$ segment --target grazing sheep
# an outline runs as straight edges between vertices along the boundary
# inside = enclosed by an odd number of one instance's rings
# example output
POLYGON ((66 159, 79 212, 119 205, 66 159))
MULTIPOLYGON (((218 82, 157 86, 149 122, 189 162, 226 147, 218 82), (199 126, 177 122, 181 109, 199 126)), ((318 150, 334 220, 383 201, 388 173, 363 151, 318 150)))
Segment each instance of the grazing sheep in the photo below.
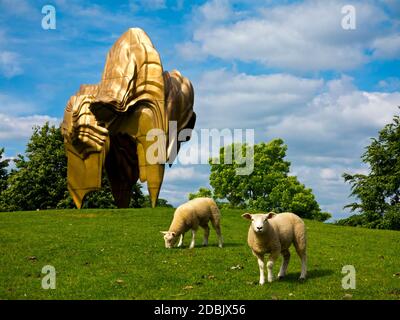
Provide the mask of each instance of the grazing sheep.
POLYGON ((248 244, 252 250, 253 254, 257 257, 260 271, 260 278, 259 282, 261 286, 265 283, 264 272, 264 254, 270 253, 267 264, 268 274, 268 282, 273 282, 273 276, 272 271, 275 260, 282 254, 283 261, 278 275, 279 279, 283 278, 286 274, 290 256, 289 248, 293 242, 298 255, 301 259, 301 271, 300 280, 304 280, 306 276, 307 261, 306 250, 306 232, 304 223, 301 218, 294 214, 288 212, 277 214, 271 212, 267 214, 256 214, 244 213, 242 217, 252 221, 248 233, 248 244))
POLYGON ((223 243, 220 225, 220 212, 214 200, 210 198, 196 198, 180 206, 176 210, 174 214, 173 220, 168 231, 160 231, 164 234, 165 246, 166 248, 170 248, 174 246, 179 236, 181 237, 177 247, 181 247, 183 242, 184 235, 190 228, 192 231, 192 239, 189 248, 192 249, 195 245, 195 237, 198 227, 200 226, 205 229, 203 246, 208 246, 209 228, 208 223, 210 219, 217 234, 220 248, 222 248, 223 243))

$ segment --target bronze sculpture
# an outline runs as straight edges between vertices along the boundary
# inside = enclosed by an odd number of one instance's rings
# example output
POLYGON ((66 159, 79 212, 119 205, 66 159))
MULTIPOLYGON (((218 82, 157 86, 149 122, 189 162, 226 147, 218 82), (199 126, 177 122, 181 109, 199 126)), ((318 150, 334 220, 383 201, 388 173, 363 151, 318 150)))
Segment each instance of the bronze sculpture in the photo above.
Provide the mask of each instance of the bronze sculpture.
POLYGON ((182 142, 176 138, 183 129, 194 129, 196 115, 193 110, 194 94, 191 82, 177 71, 168 72, 163 70, 159 55, 146 33, 139 28, 131 28, 118 39, 108 53, 104 70, 100 83, 96 85, 81 85, 79 91, 69 99, 65 110, 62 129, 68 161, 67 178, 69 191, 77 207, 81 207, 85 195, 89 192, 101 188, 102 175, 105 167, 114 198, 118 207, 128 207, 133 185, 139 180, 147 183, 152 206, 156 205, 164 174, 165 162, 172 163, 182 142), (158 129, 155 141, 164 143, 158 154, 159 160, 156 164, 148 160, 147 152, 153 142, 148 140, 148 134, 153 129, 158 129))

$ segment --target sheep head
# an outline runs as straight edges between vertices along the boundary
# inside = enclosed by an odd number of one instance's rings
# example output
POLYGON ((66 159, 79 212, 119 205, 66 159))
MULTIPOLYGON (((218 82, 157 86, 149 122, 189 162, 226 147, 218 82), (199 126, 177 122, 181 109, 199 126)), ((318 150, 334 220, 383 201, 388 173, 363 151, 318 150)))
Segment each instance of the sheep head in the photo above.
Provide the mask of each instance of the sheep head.
POLYGON ((257 214, 244 213, 242 216, 244 218, 251 221, 251 227, 255 233, 263 233, 267 230, 268 220, 274 217, 276 213, 270 212, 266 214, 261 213, 257 214))
POLYGON ((167 248, 172 248, 176 243, 178 237, 177 236, 176 232, 165 231, 161 231, 161 232, 164 236, 165 246, 167 248))

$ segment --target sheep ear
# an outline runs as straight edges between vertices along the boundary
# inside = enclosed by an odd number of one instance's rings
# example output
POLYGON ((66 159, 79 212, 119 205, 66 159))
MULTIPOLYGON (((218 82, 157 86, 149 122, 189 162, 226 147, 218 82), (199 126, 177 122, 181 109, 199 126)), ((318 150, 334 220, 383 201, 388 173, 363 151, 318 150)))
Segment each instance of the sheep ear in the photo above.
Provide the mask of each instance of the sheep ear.
POLYGON ((168 231, 160 231, 160 233, 164 234, 164 235, 168 233, 168 231))
POLYGON ((267 219, 269 219, 273 218, 276 214, 273 212, 269 212, 267 215, 267 219))
POLYGON ((242 214, 242 216, 244 219, 251 220, 252 219, 252 215, 249 213, 246 213, 242 214))

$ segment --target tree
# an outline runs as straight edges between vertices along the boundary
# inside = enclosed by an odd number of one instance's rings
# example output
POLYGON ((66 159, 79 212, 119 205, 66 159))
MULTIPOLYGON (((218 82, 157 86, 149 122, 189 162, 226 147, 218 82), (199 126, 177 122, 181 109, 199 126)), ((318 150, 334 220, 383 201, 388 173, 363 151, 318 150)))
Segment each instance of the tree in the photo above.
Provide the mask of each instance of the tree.
POLYGON ((7 159, 3 159, 4 149, 5 148, 0 148, 0 211, 5 211, 6 206, 3 200, 2 194, 3 192, 7 187, 8 183, 7 181, 8 177, 8 173, 7 168, 9 164, 9 160, 7 159))
MULTIPOLYGON (((118 208, 115 204, 113 196, 112 197, 111 187, 108 180, 104 174, 102 180, 102 188, 99 190, 91 192, 85 196, 82 206, 82 208, 100 208, 104 209, 109 208, 118 208)), ((129 207, 134 208, 140 208, 144 206, 145 198, 141 190, 141 185, 137 183, 133 187, 132 192, 132 196, 131 201, 129 207)), ((75 205, 68 191, 66 189, 64 198, 57 205, 57 209, 62 209, 75 208, 75 205)))
POLYGON ((211 172, 210 179, 210 184, 214 190, 214 196, 219 199, 227 199, 230 203, 232 207, 245 208, 256 210, 281 212, 286 211, 291 211, 302 217, 324 221, 330 217, 330 214, 321 212, 320 208, 311 190, 299 182, 296 177, 289 176, 290 162, 285 160, 287 147, 281 139, 276 139, 266 143, 261 143, 254 145, 254 169, 252 173, 248 175, 238 175, 236 170, 243 165, 234 160, 229 164, 225 164, 225 157, 236 152, 241 151, 243 157, 248 150, 249 146, 245 144, 234 144, 220 149, 220 164, 213 163, 213 159, 210 159, 211 172))
POLYGON ((202 187, 200 187, 198 191, 194 193, 189 193, 188 198, 190 200, 201 197, 205 197, 212 198, 212 191, 206 188, 202 187))
POLYGON ((288 177, 279 180, 276 185, 271 191, 267 197, 259 197, 255 199, 250 199, 249 206, 250 208, 258 210, 281 212, 293 212, 301 217, 321 221, 325 221, 331 217, 330 213, 321 212, 320 208, 311 189, 306 187, 298 181, 296 177, 292 176, 287 176, 288 177))
POLYGON ((20 154, 15 161, 16 168, 11 171, 8 180, 8 187, 2 194, 2 198, 6 205, 8 210, 31 210, 51 208, 55 208, 58 202, 64 197, 66 188, 66 160, 62 135, 60 129, 46 123, 43 127, 35 127, 33 134, 27 145, 26 152, 26 158, 20 154))
MULTIPOLYGON (((71 197, 67 189, 67 160, 64 148, 64 143, 60 128, 46 124, 41 127, 35 127, 32 135, 26 149, 25 156, 19 155, 15 161, 16 169, 12 170, 7 179, 7 188, 0 194, 0 201, 1 209, 10 211, 58 208, 74 208, 75 206, 71 197)), ((115 208, 110 186, 105 174, 103 177, 101 190, 92 192, 86 196, 82 208, 115 208)), ((133 196, 130 207, 141 207, 145 201, 140 185, 136 184, 132 190, 133 196)), ((0 176, 3 171, 0 170, 0 176)))
POLYGON ((214 194, 217 198, 222 199, 226 198, 234 207, 243 207, 249 199, 255 199, 262 196, 267 196, 272 190, 273 186, 276 181, 285 177, 289 171, 290 163, 284 160, 287 147, 283 145, 283 141, 279 139, 266 143, 261 143, 254 146, 254 171, 249 175, 238 175, 236 170, 242 166, 235 160, 231 161, 233 164, 228 164, 231 159, 225 159, 227 155, 233 154, 241 149, 244 155, 248 150, 249 146, 239 144, 227 146, 220 149, 220 163, 213 163, 213 159, 210 159, 211 172, 210 177, 210 183, 214 190, 214 194))
MULTIPOLYGON (((171 204, 170 205, 166 199, 158 198, 156 206, 158 207, 162 207, 171 208, 173 207, 171 204)), ((142 202, 141 203, 141 207, 144 208, 150 208, 152 207, 151 202, 149 195, 145 195, 142 202)))
POLYGON ((9 164, 9 160, 7 159, 3 159, 4 149, 5 148, 0 148, 0 195, 2 191, 6 189, 7 185, 7 181, 8 173, 7 168, 9 164))
POLYGON ((358 212, 359 214, 343 220, 339 224, 360 225, 372 228, 380 228, 400 230, 400 116, 395 116, 392 123, 386 125, 379 133, 378 138, 373 138, 371 144, 367 146, 365 151, 361 158, 364 163, 368 164, 369 170, 368 174, 353 174, 344 173, 343 176, 345 181, 351 184, 351 195, 359 200, 344 207, 350 208, 352 212, 358 212))

